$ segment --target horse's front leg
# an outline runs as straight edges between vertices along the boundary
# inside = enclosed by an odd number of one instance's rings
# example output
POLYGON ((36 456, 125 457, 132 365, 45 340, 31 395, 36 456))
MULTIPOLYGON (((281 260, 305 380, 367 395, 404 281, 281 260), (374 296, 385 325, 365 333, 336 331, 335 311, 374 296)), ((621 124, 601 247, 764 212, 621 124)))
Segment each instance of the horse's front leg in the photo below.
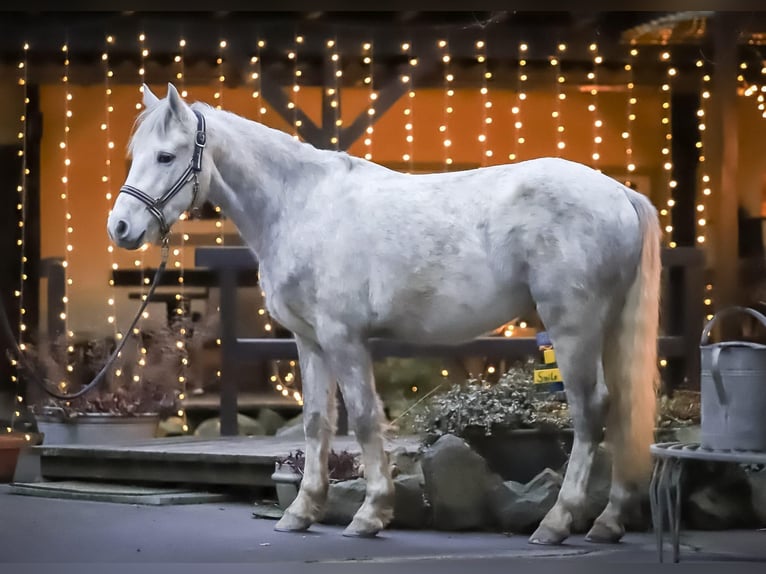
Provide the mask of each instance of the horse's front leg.
POLYGON ((344 536, 374 536, 390 522, 393 516, 394 485, 391 478, 387 455, 384 450, 382 431, 383 411, 379 398, 376 392, 371 358, 369 350, 361 338, 342 337, 333 339, 331 344, 324 346, 343 395, 349 418, 349 426, 354 432, 362 450, 362 456, 367 484, 365 500, 344 532, 344 536))
POLYGON ((335 403, 336 382, 329 369, 322 352, 317 344, 296 335, 302 379, 304 404, 303 409, 304 427, 306 442, 304 473, 298 495, 274 528, 280 531, 302 531, 321 518, 326 502, 329 484, 328 477, 328 462, 329 448, 335 429, 336 410, 335 403))

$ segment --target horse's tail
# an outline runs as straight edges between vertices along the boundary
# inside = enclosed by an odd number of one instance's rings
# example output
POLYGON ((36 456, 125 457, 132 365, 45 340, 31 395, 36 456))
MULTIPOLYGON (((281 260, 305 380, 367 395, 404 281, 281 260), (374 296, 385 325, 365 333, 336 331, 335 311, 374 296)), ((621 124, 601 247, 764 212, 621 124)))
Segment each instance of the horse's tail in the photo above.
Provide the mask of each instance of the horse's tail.
POLYGON ((659 302, 661 263, 660 252, 661 232, 656 210, 646 197, 632 190, 626 189, 626 193, 638 216, 642 240, 641 255, 635 278, 628 291, 624 306, 618 319, 616 332, 608 333, 604 357, 605 378, 610 388, 610 423, 608 427, 609 440, 612 444, 615 472, 620 473, 624 482, 640 485, 647 479, 651 468, 650 445, 653 441, 656 421, 658 372, 657 361, 657 341, 659 326, 659 302))

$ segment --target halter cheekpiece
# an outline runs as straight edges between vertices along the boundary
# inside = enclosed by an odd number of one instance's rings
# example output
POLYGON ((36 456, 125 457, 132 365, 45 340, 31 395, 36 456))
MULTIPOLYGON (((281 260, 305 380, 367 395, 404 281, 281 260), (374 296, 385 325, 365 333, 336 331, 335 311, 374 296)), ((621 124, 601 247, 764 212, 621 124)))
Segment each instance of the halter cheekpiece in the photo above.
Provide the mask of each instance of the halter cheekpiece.
POLYGON ((193 155, 189 164, 185 170, 170 189, 165 192, 162 196, 156 199, 135 187, 126 184, 120 189, 120 193, 125 193, 143 202, 147 209, 158 221, 162 238, 166 237, 171 229, 164 217, 163 210, 167 203, 173 198, 191 181, 193 182, 193 195, 189 210, 194 209, 199 188, 198 175, 202 167, 202 154, 206 145, 206 125, 204 117, 199 111, 192 110, 197 118, 197 130, 195 136, 193 155))

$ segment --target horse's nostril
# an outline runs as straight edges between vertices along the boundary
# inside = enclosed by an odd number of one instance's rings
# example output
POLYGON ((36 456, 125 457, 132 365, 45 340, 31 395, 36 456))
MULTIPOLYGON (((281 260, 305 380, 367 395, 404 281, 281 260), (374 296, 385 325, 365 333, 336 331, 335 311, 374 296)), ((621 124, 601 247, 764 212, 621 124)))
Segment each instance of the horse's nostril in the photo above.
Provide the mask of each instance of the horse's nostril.
POLYGON ((130 227, 126 220, 119 220, 116 225, 115 230, 116 235, 120 238, 124 238, 128 235, 130 227))

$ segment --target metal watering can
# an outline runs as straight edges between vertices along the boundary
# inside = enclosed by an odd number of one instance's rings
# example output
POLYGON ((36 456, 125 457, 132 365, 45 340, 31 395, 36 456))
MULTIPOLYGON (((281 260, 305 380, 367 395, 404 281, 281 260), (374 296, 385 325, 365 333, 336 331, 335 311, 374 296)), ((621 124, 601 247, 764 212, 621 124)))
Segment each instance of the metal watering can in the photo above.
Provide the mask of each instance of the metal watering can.
POLYGON ((705 449, 747 451, 766 451, 766 345, 742 341, 733 341, 708 344, 711 331, 716 321, 735 314, 748 314, 766 327, 766 316, 751 308, 731 307, 719 311, 704 327, 700 343, 701 361, 701 446, 705 449))

